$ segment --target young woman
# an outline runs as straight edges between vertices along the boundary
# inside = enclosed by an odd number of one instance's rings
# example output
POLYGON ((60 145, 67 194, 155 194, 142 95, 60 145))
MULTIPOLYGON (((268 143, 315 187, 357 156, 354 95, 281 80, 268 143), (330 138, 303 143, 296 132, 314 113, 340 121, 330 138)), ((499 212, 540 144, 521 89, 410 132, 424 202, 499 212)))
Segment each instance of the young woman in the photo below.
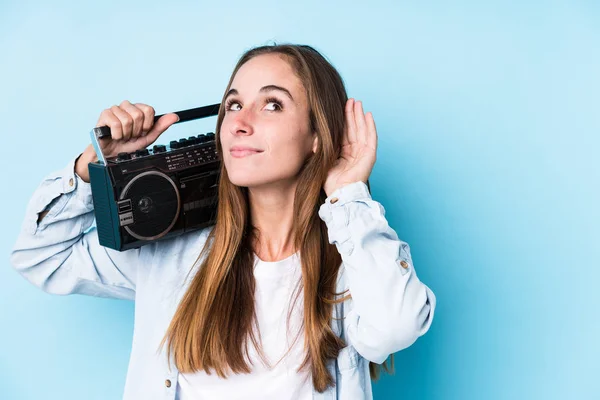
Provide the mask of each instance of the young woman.
MULTIPOLYGON (((274 45, 255 48, 245 53, 237 63, 223 97, 215 131, 218 151, 222 159, 217 220, 212 227, 122 252, 99 246, 96 228, 89 229, 94 218, 87 164, 96 160, 91 145, 61 170, 47 176, 34 193, 11 257, 12 264, 26 279, 46 292, 57 294, 80 294, 135 300, 135 325, 132 349, 124 399, 372 399, 371 381, 389 355, 409 346, 429 329, 434 313, 436 299, 432 291, 418 279, 407 242, 401 241, 385 219, 383 206, 372 198, 366 184, 376 160, 377 132, 371 112, 364 114, 361 102, 348 98, 342 79, 332 65, 310 45, 274 45)), ((110 126, 113 138, 103 150, 109 156, 144 148, 153 143, 178 117, 169 113, 153 124, 154 110, 148 105, 125 102, 103 111, 96 126, 110 126)))

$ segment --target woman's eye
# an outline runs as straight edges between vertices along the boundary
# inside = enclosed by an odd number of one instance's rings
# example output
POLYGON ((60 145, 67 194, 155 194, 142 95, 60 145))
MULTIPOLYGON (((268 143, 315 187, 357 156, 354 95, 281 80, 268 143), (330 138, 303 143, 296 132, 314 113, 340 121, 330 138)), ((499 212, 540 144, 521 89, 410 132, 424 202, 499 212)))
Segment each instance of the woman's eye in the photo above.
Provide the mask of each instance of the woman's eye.
POLYGON ((269 108, 270 111, 277 111, 282 109, 281 105, 276 101, 269 101, 267 104, 267 106, 271 106, 269 108))
POLYGON ((227 109, 232 110, 233 110, 233 107, 237 105, 238 107, 239 105, 239 103, 235 102, 230 102, 227 108, 227 109))
MULTIPOLYGON (((268 111, 281 111, 283 108, 281 103, 277 100, 271 99, 273 100, 267 100, 266 103, 267 107, 266 105, 268 111)), ((233 100, 226 102, 226 111, 238 111, 241 109, 241 105, 237 101, 233 100)))

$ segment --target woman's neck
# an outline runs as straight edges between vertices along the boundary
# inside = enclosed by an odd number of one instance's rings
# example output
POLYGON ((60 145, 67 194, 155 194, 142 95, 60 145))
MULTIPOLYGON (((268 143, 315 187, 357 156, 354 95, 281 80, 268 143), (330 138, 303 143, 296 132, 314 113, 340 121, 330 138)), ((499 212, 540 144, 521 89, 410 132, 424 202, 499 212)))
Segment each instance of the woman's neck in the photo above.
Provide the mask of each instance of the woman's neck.
POLYGON ((284 259, 295 253, 293 231, 293 211, 296 183, 289 184, 281 183, 274 185, 249 188, 250 216, 252 226, 258 229, 258 240, 253 243, 254 252, 264 261, 276 261, 284 259))

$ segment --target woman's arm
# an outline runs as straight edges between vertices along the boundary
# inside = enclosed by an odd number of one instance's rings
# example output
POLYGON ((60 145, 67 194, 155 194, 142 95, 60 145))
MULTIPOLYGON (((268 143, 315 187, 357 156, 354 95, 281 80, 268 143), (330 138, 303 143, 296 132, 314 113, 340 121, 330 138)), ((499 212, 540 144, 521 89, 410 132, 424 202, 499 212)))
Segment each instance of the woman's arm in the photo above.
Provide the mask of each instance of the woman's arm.
POLYGON ((96 227, 91 227, 94 220, 92 196, 90 183, 83 181, 75 172, 75 164, 80 155, 70 161, 65 168, 47 175, 34 192, 27 206, 24 220, 10 256, 10 262, 15 269, 32 284, 49 293, 63 295, 78 294, 134 300, 135 296, 136 277, 137 269, 148 251, 142 251, 143 247, 121 252, 99 245, 96 227))
POLYGON ((428 330, 432 322, 436 303, 436 298, 433 292, 419 280, 413 265, 409 245, 398 238, 396 232, 389 226, 385 216, 385 211, 381 204, 373 200, 365 183, 361 181, 343 186, 332 193, 320 207, 319 215, 328 227, 329 242, 335 244, 343 259, 343 269, 352 298, 353 309, 346 315, 346 333, 349 343, 364 357, 370 361, 381 363, 385 361, 389 355, 411 345, 428 330))

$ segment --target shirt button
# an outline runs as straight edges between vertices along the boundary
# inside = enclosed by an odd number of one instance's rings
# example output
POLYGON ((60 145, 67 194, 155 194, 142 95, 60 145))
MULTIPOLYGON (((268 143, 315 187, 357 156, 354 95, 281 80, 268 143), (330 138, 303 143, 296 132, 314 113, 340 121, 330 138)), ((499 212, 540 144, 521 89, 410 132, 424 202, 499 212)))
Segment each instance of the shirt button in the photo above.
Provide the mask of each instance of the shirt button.
POLYGON ((335 203, 339 200, 336 196, 335 198, 333 198, 330 200, 330 204, 334 204, 335 203))
POLYGON ((408 263, 406 261, 402 260, 400 263, 401 266, 406 269, 409 267, 408 263))
POLYGON ((171 387, 171 382, 168 378, 165 382, 165 386, 168 388, 171 387))
POLYGON ((74 184, 74 182, 73 178, 70 178, 69 181, 69 186, 71 186, 71 188, 74 184))

